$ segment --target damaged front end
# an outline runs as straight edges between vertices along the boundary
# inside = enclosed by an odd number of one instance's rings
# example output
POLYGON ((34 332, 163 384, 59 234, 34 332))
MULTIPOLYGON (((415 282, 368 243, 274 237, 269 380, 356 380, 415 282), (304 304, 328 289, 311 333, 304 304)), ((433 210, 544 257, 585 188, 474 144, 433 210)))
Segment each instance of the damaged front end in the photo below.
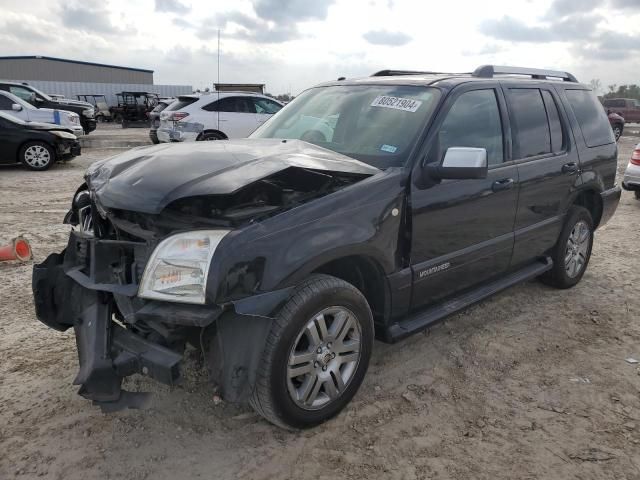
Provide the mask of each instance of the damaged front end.
MULTIPOLYGON (((145 394, 122 391, 122 379, 133 374, 145 375, 170 386, 180 382, 180 363, 187 343, 201 351, 207 360, 211 379, 226 400, 246 401, 251 393, 257 367, 274 313, 291 293, 291 287, 264 289, 260 278, 265 256, 254 258, 251 251, 234 251, 234 268, 223 271, 217 266, 247 230, 265 220, 334 192, 368 177, 371 173, 341 172, 286 165, 279 169, 228 193, 203 194, 203 186, 194 194, 168 198, 167 193, 185 188, 183 184, 158 195, 137 178, 144 177, 138 170, 129 202, 122 198, 123 185, 118 183, 117 168, 97 169, 87 176, 87 183, 77 192, 65 222, 74 226, 64 252, 51 254, 43 263, 34 266, 32 282, 37 318, 54 330, 63 331, 74 327, 80 367, 73 384, 80 385, 79 394, 109 411, 143 406, 145 394), (159 199, 153 207, 136 207, 135 198, 159 199), (217 274, 209 276, 209 265, 217 274)), ((140 159, 147 158, 141 150, 140 159)))

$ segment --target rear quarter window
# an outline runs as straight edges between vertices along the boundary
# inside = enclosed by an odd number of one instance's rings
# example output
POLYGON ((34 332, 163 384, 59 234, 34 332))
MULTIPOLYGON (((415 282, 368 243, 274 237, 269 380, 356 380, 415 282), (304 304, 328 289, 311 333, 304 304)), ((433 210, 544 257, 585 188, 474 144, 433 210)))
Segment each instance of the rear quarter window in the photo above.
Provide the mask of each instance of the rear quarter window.
POLYGON ((196 97, 179 97, 179 98, 165 109, 168 111, 176 111, 181 109, 196 102, 199 99, 196 97))
POLYGON ((588 147, 595 147, 606 144, 614 143, 615 139, 606 114, 601 107, 595 96, 591 91, 585 90, 574 90, 566 89, 567 98, 580 127, 585 142, 588 147))

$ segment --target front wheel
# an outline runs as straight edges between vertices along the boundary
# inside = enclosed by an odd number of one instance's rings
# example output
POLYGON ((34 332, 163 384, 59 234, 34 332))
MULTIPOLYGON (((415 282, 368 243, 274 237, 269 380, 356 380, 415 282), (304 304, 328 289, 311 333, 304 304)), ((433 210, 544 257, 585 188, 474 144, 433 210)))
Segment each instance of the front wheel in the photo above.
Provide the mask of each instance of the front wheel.
POLYGON ((43 142, 33 141, 34 142, 29 142, 22 146, 19 153, 19 160, 25 167, 31 170, 41 171, 49 169, 55 161, 55 154, 51 146, 43 142))
POLYGON ((367 369, 372 349, 374 333, 372 315, 368 304, 362 293, 349 283, 329 275, 314 275, 300 285, 277 315, 268 338, 257 374, 255 386, 250 403, 257 412, 272 423, 287 428, 308 428, 319 424, 338 414, 354 396, 362 382, 367 369))
POLYGON ((636 190, 635 192, 634 190, 634 196, 636 200, 640 200, 640 190, 636 190))
POLYGON ((543 282, 555 287, 563 289, 572 287, 580 281, 589 263, 593 242, 593 220, 589 210, 579 206, 572 206, 568 213, 566 221, 552 254, 554 264, 552 269, 544 274, 541 278, 543 282))

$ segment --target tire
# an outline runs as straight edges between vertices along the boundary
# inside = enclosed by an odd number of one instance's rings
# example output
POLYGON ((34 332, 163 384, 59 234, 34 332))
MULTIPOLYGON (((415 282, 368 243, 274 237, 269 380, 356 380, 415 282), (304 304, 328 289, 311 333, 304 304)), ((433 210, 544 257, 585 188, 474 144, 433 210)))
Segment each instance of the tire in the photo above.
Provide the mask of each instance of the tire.
POLYGON ((616 124, 613 126, 613 130, 614 136, 617 142, 622 134, 623 128, 620 124, 616 124))
POLYGON ((223 140, 227 137, 217 132, 205 132, 200 135, 197 139, 197 141, 208 141, 223 140))
POLYGON ((326 275, 313 275, 297 287, 294 293, 278 313, 273 323, 257 373, 256 380, 250 403, 256 412, 275 425, 289 429, 299 429, 313 427, 337 415, 348 403, 356 393, 363 380, 369 364, 374 335, 372 314, 366 299, 353 285, 334 277, 326 275), (298 359, 299 363, 291 363, 294 358, 298 359), (314 335, 319 342, 311 341, 314 335), (318 328, 321 322, 326 328, 318 328))
POLYGON ((105 119, 103 115, 100 115, 96 116, 96 121, 99 123, 104 123, 105 121, 105 119))
POLYGON ((636 200, 640 200, 640 190, 635 190, 634 192, 634 196, 636 200))
POLYGON ((567 215, 567 219, 551 255, 554 263, 553 268, 541 276, 541 280, 545 283, 556 288, 564 289, 573 287, 580 281, 586 270, 590 259, 593 242, 593 220, 589 210, 579 206, 572 206, 567 215), (589 236, 583 238, 585 233, 589 236))
POLYGON ((19 161, 28 169, 36 171, 43 171, 49 169, 56 160, 55 153, 52 147, 44 142, 32 141, 24 144, 19 151, 19 161))

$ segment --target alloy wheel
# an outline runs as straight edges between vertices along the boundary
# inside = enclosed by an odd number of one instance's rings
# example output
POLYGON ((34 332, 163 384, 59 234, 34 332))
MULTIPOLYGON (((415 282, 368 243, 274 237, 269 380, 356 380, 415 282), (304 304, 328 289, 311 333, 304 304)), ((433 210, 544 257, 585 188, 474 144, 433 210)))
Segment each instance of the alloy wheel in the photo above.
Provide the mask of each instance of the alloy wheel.
POLYGON ((361 327, 354 314, 349 310, 340 306, 332 306, 321 311, 308 321, 295 341, 289 355, 287 371, 287 386, 291 398, 297 406, 306 410, 317 410, 325 407, 342 395, 352 379, 357 369, 361 354, 361 327))
POLYGON ((581 273, 585 266, 587 259, 591 233, 589 227, 585 221, 581 220, 574 225, 574 226, 568 238, 565 253, 565 271, 570 278, 574 278, 581 273))
POLYGON ((25 162, 30 166, 36 168, 40 168, 44 167, 49 164, 51 160, 51 156, 49 151, 44 147, 40 145, 32 145, 25 150, 24 157, 25 162))

